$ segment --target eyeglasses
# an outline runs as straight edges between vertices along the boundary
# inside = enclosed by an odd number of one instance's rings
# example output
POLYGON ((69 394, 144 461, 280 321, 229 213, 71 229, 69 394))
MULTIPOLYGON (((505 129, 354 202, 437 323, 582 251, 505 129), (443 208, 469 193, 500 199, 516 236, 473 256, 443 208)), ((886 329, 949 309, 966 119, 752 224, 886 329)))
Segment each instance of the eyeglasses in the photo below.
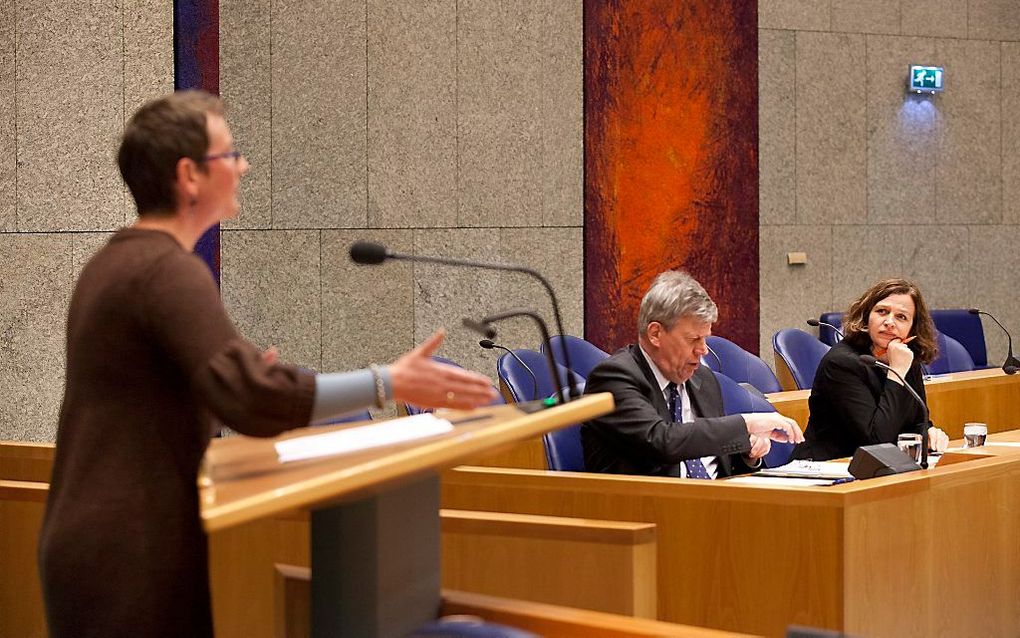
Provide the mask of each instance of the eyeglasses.
POLYGON ((236 161, 243 157, 243 153, 237 150, 234 150, 216 154, 206 155, 202 157, 202 161, 210 161, 220 159, 232 159, 236 161))

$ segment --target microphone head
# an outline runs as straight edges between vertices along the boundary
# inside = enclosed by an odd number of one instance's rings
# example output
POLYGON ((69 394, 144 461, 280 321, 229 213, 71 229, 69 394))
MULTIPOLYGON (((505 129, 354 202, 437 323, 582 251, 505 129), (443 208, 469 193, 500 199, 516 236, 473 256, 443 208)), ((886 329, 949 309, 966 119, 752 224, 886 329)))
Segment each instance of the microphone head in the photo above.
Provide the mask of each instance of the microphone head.
POLYGON ((478 342, 481 347, 485 349, 492 349, 495 347, 495 343, 490 339, 483 339, 478 342))
POLYGON ((814 327, 818 327, 820 324, 819 320, 814 318, 810 318, 806 320, 807 324, 814 327))
POLYGON ((381 263, 387 259, 388 255, 386 248, 382 244, 366 241, 358 241, 351 244, 349 251, 351 260, 358 264, 373 265, 381 263))
POLYGON ((879 362, 874 356, 867 354, 863 354, 858 357, 862 362, 868 365, 875 365, 879 362))
POLYGON ((967 311, 971 314, 977 315, 981 313, 980 309, 976 308, 971 308, 967 311))

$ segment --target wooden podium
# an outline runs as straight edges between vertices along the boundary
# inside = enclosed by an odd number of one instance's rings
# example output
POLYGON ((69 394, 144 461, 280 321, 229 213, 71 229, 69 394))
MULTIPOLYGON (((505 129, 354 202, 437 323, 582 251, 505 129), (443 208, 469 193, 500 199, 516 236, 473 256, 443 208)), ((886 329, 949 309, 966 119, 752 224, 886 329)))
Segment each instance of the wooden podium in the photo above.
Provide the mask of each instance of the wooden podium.
POLYGON ((312 618, 313 636, 402 636, 435 617, 440 603, 440 570, 439 491, 438 471, 477 457, 496 448, 604 414, 614 409, 611 394, 590 395, 560 406, 529 413, 514 406, 497 406, 474 411, 443 413, 454 425, 454 431, 440 436, 318 460, 280 464, 273 445, 281 439, 332 431, 354 426, 297 430, 275 439, 228 438, 214 441, 206 454, 207 484, 201 489, 202 517, 207 533, 296 509, 311 508, 312 618))

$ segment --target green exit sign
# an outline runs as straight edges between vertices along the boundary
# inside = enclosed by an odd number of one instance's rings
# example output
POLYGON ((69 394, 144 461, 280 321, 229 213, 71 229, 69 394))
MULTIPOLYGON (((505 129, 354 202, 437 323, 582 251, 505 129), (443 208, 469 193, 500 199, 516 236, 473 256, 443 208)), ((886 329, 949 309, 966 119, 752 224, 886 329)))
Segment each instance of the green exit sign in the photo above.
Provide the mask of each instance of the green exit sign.
POLYGON ((944 71, 942 67, 912 65, 910 68, 910 91, 918 93, 928 92, 933 94, 943 90, 944 71))

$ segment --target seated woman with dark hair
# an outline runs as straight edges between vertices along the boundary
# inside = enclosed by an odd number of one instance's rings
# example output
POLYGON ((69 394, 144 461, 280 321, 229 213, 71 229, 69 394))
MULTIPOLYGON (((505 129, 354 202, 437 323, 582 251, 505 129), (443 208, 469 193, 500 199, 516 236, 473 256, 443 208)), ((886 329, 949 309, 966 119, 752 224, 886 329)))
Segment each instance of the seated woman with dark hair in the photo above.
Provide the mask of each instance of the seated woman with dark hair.
MULTIPOLYGON (((899 373, 924 401, 925 395, 921 363, 930 363, 937 354, 935 330, 926 305, 917 286, 905 279, 888 279, 876 283, 851 305, 844 318, 845 339, 830 350, 821 361, 814 379, 809 400, 810 415, 805 434, 805 442, 794 449, 793 459, 823 460, 850 456, 861 446, 882 443, 895 443, 899 434, 922 431, 923 410, 895 374, 860 361, 860 355, 872 355, 899 373)), ((948 445, 948 436, 939 428, 929 428, 930 449, 942 452, 948 445)))

